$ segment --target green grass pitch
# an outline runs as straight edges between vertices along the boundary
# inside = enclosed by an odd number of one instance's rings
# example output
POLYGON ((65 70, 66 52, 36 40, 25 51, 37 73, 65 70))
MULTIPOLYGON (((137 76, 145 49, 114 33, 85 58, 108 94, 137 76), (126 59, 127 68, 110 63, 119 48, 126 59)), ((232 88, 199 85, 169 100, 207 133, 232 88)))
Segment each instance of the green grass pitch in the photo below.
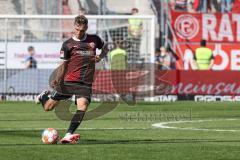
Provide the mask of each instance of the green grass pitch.
MULTIPOLYGON (((78 159, 81 160, 87 159, 98 160, 123 160, 137 160, 141 159, 148 160, 235 160, 240 159, 240 103, 230 102, 201 103, 191 102, 159 103, 139 103, 134 106, 129 106, 123 103, 119 104, 117 108, 105 115, 95 119, 83 122, 77 133, 81 133, 81 138, 78 144, 74 145, 46 145, 41 142, 41 133, 44 128, 52 127, 58 130, 61 138, 64 134, 69 122, 60 120, 56 117, 55 112, 44 112, 40 106, 30 102, 2 102, 0 104, 0 160, 45 160, 49 159, 68 160, 78 159), (174 129, 168 128, 156 128, 151 125, 159 122, 171 122, 164 125, 168 127, 175 127, 174 129)), ((90 110, 100 104, 97 103, 91 103, 90 110)), ((74 106, 70 109, 74 111, 74 106)))

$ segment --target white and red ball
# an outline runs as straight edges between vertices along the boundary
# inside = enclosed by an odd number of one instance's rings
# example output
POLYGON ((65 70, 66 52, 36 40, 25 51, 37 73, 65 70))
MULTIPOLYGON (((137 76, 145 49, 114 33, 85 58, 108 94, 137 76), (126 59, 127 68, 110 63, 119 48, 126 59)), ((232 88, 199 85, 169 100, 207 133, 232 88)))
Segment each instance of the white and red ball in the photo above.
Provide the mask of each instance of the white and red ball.
POLYGON ((46 144, 55 144, 57 143, 59 136, 58 138, 58 133, 55 129, 51 128, 49 128, 45 129, 42 133, 42 142, 46 144))

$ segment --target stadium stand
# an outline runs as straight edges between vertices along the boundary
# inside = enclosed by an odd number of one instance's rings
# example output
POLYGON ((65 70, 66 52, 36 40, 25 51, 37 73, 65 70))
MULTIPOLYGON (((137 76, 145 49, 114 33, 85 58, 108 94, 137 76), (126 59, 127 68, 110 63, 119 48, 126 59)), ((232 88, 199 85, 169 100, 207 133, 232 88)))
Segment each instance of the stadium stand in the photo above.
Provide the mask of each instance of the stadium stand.
POLYGON ((141 2, 136 0, 135 1, 131 1, 131 5, 128 1, 126 1, 108 0, 108 8, 109 8, 118 13, 128 12, 132 9, 131 8, 135 7, 139 9, 140 14, 146 14, 144 15, 153 14, 152 10, 151 9, 150 4, 148 0, 142 0, 141 2), (123 4, 121 3, 125 3, 124 5, 128 7, 118 7, 116 6, 123 4), (128 3, 129 5, 127 5, 128 3))
POLYGON ((71 14, 75 14, 75 15, 79 13, 80 6, 79 5, 79 1, 73 0, 68 0, 68 5, 71 11, 71 14))
MULTIPOLYGON (((31 19, 11 19, 13 20, 9 20, 9 27, 11 31, 12 32, 8 32, 8 37, 9 41, 21 42, 44 41, 48 40, 53 41, 59 40, 62 37, 58 35, 56 36, 53 36, 57 34, 53 32, 51 33, 44 31, 44 29, 49 28, 56 28, 58 31, 60 27, 59 24, 61 22, 53 21, 43 21, 31 19)), ((63 13, 64 6, 61 1, 49 1, 49 2, 42 0, 31 1, 27 0, 18 1, 16 0, 9 1, 5 0, 1 0, 0 3, 1 6, 5 6, 0 10, 0 14, 18 15, 20 14, 31 15, 48 14, 52 15, 53 14, 58 14, 58 15, 63 13)), ((5 31, 1 28, 0 35, 2 41, 5 37, 5 31)), ((2 26, 0 27, 4 27, 6 26, 2 26)), ((70 11, 69 14, 71 14, 70 11)))
POLYGON ((14 6, 14 8, 17 13, 18 14, 22 14, 22 6, 21 1, 16 0, 12 0, 12 2, 14 6))
MULTIPOLYGON (((109 13, 116 14, 129 14, 132 8, 136 7, 137 9, 138 7, 141 13, 142 14, 153 14, 152 10, 151 9, 149 0, 140 0, 142 1, 136 0, 127 1, 111 0, 106 0, 103 5, 106 14, 111 14, 109 13), (126 6, 124 7, 118 7, 120 6, 126 6)), ((78 2, 80 2, 80 5, 77 6, 85 7, 89 14, 98 14, 98 12, 100 8, 100 0, 82 0, 78 2)), ((75 10, 75 8, 72 9, 75 10)), ((75 3, 77 2, 76 0, 75 3)))
POLYGON ((10 1, 8 0, 1 0, 0 2, 0 6, 4 6, 5 7, 1 7, 0 14, 7 14, 5 13, 10 14, 17 14, 17 12, 16 12, 14 4, 10 1))
POLYGON ((81 0, 80 3, 81 1, 81 6, 85 8, 89 14, 98 14, 99 9, 99 5, 100 1, 98 0, 81 0))
MULTIPOLYGON (((0 2, 0 6, 5 6, 1 8, 0 13, 1 14, 13 14, 13 15, 17 14, 16 10, 14 9, 16 8, 12 2, 7 0, 1 0, 0 2)), ((19 32, 15 30, 16 24, 17 23, 11 22, 10 23, 9 28, 12 32, 8 36, 9 39, 15 39, 20 37, 20 36, 19 32)), ((1 41, 5 38, 6 34, 4 30, 2 29, 1 29, 0 34, 0 38, 1 36, 0 41, 1 41)), ((6 26, 1 26, 1 28, 4 28, 6 26)), ((1 24, 3 24, 2 21, 1 24)))

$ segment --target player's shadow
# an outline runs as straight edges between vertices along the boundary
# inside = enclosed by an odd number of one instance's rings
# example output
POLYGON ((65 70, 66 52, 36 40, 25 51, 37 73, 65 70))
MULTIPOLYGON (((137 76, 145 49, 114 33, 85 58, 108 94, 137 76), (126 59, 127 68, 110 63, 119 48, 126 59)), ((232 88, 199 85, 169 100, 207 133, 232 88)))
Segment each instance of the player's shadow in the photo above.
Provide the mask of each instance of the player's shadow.
POLYGON ((30 138, 28 137, 32 137, 36 138, 34 137, 39 137, 39 134, 40 136, 42 131, 41 130, 37 131, 27 131, 17 130, 13 130, 11 131, 0 131, 0 136, 5 136, 20 137, 25 137, 30 138))
POLYGON ((233 143, 237 142, 236 143, 240 142, 240 140, 223 140, 205 139, 170 139, 158 140, 150 139, 132 140, 106 140, 88 139, 83 139, 85 140, 81 140, 78 144, 79 145, 104 144, 169 144, 173 143, 171 144, 192 143, 233 143))
MULTIPOLYGON (((205 139, 172 139, 156 140, 150 139, 132 140, 106 140, 88 139, 83 139, 85 140, 80 140, 78 144, 74 144, 77 145, 92 145, 111 144, 174 144, 199 143, 239 143, 240 141, 240 140, 223 140, 205 139)), ((41 146, 46 144, 34 144, 20 143, 18 144, 0 144, 0 147, 9 146, 41 146)), ((60 144, 55 144, 58 145, 60 144)))

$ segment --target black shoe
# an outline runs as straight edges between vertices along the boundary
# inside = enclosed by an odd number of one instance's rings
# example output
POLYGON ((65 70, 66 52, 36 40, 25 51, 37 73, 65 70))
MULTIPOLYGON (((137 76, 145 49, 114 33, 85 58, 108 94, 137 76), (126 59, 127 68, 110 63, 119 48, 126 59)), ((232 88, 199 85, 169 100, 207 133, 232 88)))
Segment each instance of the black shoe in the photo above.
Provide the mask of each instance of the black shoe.
POLYGON ((41 103, 42 99, 43 94, 44 95, 47 95, 51 92, 47 90, 45 90, 41 92, 35 99, 35 103, 37 104, 41 103))

